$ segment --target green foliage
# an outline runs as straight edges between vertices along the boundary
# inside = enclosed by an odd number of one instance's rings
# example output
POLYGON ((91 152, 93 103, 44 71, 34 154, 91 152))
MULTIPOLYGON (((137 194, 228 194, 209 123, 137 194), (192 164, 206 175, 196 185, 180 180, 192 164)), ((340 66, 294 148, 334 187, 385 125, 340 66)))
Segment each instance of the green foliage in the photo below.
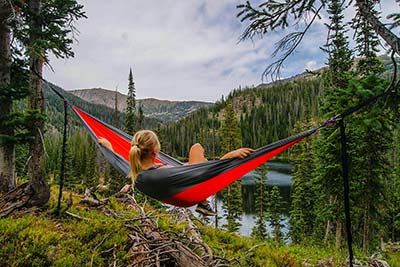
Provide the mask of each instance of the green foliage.
POLYGON ((28 82, 29 78, 24 60, 17 59, 13 59, 11 64, 10 73, 10 84, 0 87, 0 100, 3 106, 3 107, 8 106, 8 111, 3 110, 0 115, 0 145, 7 144, 13 144, 24 143, 32 140, 32 134, 30 133, 31 123, 32 120, 41 118, 36 112, 26 109, 24 106, 23 100, 29 95, 28 86, 28 82))
POLYGON ((255 224, 251 232, 251 236, 261 240, 266 240, 268 237, 268 232, 266 227, 267 215, 268 200, 267 181, 267 165, 265 164, 259 167, 255 170, 256 174, 255 181, 255 185, 256 189, 255 194, 255 211, 257 215, 254 216, 255 224))
POLYGON ((126 132, 132 135, 135 133, 136 129, 136 93, 134 84, 133 80, 132 69, 130 69, 128 80, 128 93, 126 103, 127 104, 124 128, 126 132))
POLYGON ((283 221, 282 210, 283 202, 282 197, 279 190, 277 186, 273 186, 268 195, 268 204, 267 208, 268 212, 268 221, 270 225, 272 228, 272 236, 273 240, 277 243, 281 243, 285 240, 283 240, 283 235, 282 230, 283 226, 282 221, 283 221))
MULTIPOLYGON (((384 70, 382 62, 377 58, 378 48, 380 44, 377 35, 373 30, 366 19, 361 14, 359 9, 353 21, 353 28, 356 32, 356 45, 355 49, 360 60, 357 63, 357 72, 363 77, 367 76, 371 74, 381 74, 384 70)), ((369 8, 372 14, 377 17, 379 16, 378 12, 374 8, 375 3, 372 1, 365 1, 369 8)))
POLYGON ((241 137, 241 133, 232 103, 228 103, 225 109, 221 128, 219 130, 221 149, 222 155, 238 148, 242 145, 241 137))
POLYGON ((58 58, 67 58, 75 56, 72 50, 73 40, 71 36, 76 30, 74 26, 74 22, 81 18, 87 18, 83 9, 83 5, 79 4, 74 0, 69 0, 65 1, 59 0, 54 0, 50 1, 41 1, 41 7, 39 12, 32 12, 27 1, 13 1, 20 11, 18 15, 11 19, 13 35, 16 40, 22 45, 19 50, 41 56, 47 60, 47 56, 49 51, 58 58), (39 23, 40 27, 31 23, 34 21, 39 23), (31 39, 32 35, 36 38, 31 39))
MULTIPOLYGON (((227 224, 223 226, 230 231, 235 232, 239 230, 240 225, 241 225, 239 221, 241 217, 243 209, 242 206, 242 194, 241 183, 237 180, 230 185, 226 188, 222 190, 222 195, 224 214, 227 224)), ((224 154, 236 149, 238 149, 241 145, 241 139, 240 130, 232 103, 228 103, 225 109, 223 118, 222 125, 219 131, 221 145, 221 149, 224 154)))
POLYGON ((289 82, 282 82, 269 85, 262 85, 250 88, 234 89, 227 98, 216 102, 212 107, 202 108, 192 113, 183 119, 173 123, 164 124, 159 131, 163 151, 176 157, 187 157, 191 145, 201 141, 209 158, 223 154, 219 132, 222 124, 223 111, 229 102, 235 107, 235 115, 238 120, 242 139, 242 146, 256 148, 286 137, 291 134, 296 122, 310 116, 318 116, 319 102, 322 94, 323 84, 320 79, 310 77, 289 82))
POLYGON ((90 217, 91 221, 78 221, 66 218, 56 221, 50 217, 45 215, 37 215, 31 214, 18 219, 9 218, 0 220, 0 228, 2 233, 0 240, 2 247, 0 251, 0 261, 10 266, 106 266, 111 264, 114 260, 113 252, 116 256, 117 263, 124 265, 128 263, 128 256, 127 245, 129 241, 126 229, 123 222, 104 216, 91 216, 95 213, 85 213, 85 216, 90 217))
MULTIPOLYGON (((313 182, 314 158, 314 137, 310 137, 303 140, 291 149, 290 159, 293 165, 292 173, 293 175, 293 182, 291 194, 291 198, 290 217, 289 221, 290 227, 290 236, 293 243, 304 243, 308 241, 313 231, 315 215, 314 212, 314 200, 317 194, 314 190, 313 182)), ((296 126, 294 132, 300 132, 310 128, 315 124, 311 122, 299 123, 296 126)))

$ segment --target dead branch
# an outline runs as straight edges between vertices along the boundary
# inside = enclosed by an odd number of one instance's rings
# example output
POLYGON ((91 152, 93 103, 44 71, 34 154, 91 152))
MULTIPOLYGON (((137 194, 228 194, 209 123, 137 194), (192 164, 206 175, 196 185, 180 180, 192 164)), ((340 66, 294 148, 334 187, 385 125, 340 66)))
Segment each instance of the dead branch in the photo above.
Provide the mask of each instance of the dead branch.
POLYGON ((64 213, 69 216, 75 219, 89 221, 90 219, 83 217, 80 216, 75 214, 68 211, 65 211, 64 213))

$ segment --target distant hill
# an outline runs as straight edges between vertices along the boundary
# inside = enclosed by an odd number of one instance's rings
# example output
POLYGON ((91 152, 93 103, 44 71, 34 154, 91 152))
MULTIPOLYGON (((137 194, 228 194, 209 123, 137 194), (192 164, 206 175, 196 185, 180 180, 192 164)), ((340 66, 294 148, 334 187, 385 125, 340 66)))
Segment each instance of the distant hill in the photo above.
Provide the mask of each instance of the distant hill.
MULTIPOLYGON (((103 105, 83 100, 79 97, 72 94, 68 91, 66 91, 56 85, 45 83, 43 89, 45 100, 47 120, 49 127, 52 126, 59 130, 62 130, 64 112, 62 99, 49 89, 52 87, 60 93, 67 99, 69 103, 74 105, 101 120, 118 128, 123 128, 124 113, 119 113, 118 117, 120 121, 116 122, 114 120, 114 109, 108 107, 103 105)), ((145 116, 144 124, 145 128, 155 129, 159 127, 161 121, 157 119, 145 116)), ((69 108, 69 124, 75 127, 81 127, 82 124, 69 108)))
MULTIPOLYGON (((161 100, 153 98, 146 99, 137 99, 137 108, 141 104, 145 116, 155 118, 164 121, 176 121, 188 115, 202 107, 210 106, 213 103, 197 101, 177 101, 161 100)), ((68 92, 90 103, 103 105, 113 109, 115 105, 115 91, 99 88, 94 88, 90 89, 81 89, 69 91, 68 92)), ((117 103, 119 112, 124 112, 126 108, 126 100, 127 96, 117 92, 117 103)))

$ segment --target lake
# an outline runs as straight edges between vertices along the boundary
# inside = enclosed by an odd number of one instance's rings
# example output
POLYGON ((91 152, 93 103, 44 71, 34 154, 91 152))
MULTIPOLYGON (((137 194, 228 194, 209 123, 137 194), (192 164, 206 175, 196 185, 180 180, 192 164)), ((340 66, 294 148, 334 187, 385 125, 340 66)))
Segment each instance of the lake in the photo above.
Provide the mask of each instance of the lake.
MULTIPOLYGON (((284 202, 284 209, 282 214, 284 219, 282 223, 284 226, 282 230, 283 234, 287 234, 289 227, 288 221, 289 217, 290 202, 290 198, 292 182, 292 177, 290 174, 291 165, 287 163, 269 161, 267 165, 268 166, 267 181, 267 186, 271 187, 274 186, 278 186, 280 192, 284 202)), ((243 212, 241 222, 240 233, 245 236, 249 236, 254 225, 255 205, 255 193, 256 187, 254 183, 256 174, 253 171, 241 178, 242 184, 242 194, 243 212)), ((222 203, 221 199, 217 198, 217 206, 219 217, 223 215, 222 203)), ((219 227, 225 224, 225 220, 222 218, 218 220, 219 227)), ((214 221, 214 217, 210 217, 210 225, 215 225, 214 221)), ((267 223, 267 227, 270 233, 271 229, 267 223)), ((212 198, 208 199, 212 202, 212 198)))

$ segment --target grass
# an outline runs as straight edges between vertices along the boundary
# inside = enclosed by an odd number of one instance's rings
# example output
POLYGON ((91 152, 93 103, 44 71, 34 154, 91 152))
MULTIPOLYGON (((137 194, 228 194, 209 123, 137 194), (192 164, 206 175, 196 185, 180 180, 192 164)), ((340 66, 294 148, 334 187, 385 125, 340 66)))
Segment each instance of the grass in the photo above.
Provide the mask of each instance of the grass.
MULTIPOLYGON (((138 217, 137 212, 127 209, 112 197, 105 207, 106 211, 101 212, 79 205, 79 195, 71 195, 74 205, 68 210, 86 219, 79 220, 65 216, 59 217, 54 216, 57 188, 52 188, 52 196, 46 210, 39 213, 30 214, 0 219, 0 261, 3 266, 89 266, 109 266, 116 262, 117 266, 125 266, 132 263, 132 258, 129 251, 131 244, 125 219, 133 219, 138 217), (112 216, 107 216, 107 208, 121 215, 121 219, 117 219, 112 216)), ((337 251, 327 248, 299 245, 276 245, 270 242, 263 242, 203 225, 195 220, 199 227, 204 241, 212 248, 214 255, 230 259, 232 265, 251 266, 293 267, 308 266, 317 266, 319 261, 330 261, 336 266, 341 266, 347 256, 347 251, 337 251)), ((152 211, 152 215, 157 217, 158 227, 166 232, 183 233, 187 228, 187 224, 175 224, 173 218, 161 209, 154 210, 150 207, 145 208, 152 211)), ((384 254, 384 259, 393 267, 400 267, 400 252, 384 254)), ((130 224, 138 224, 140 220, 133 220, 130 224)), ((63 199, 68 199, 70 194, 66 193, 63 199)))

